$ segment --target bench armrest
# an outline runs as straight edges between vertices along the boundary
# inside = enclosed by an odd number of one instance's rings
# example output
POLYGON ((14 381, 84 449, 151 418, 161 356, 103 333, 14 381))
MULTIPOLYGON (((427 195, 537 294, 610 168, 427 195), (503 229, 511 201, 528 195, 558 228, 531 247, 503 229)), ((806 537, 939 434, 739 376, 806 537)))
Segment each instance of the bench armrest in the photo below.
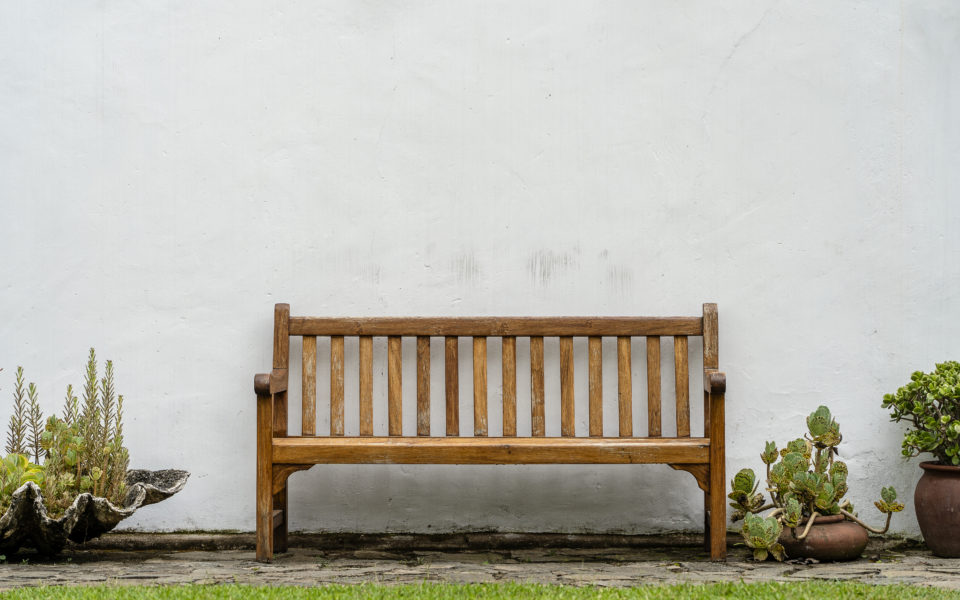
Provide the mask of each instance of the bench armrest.
POLYGON ((726 378, 725 373, 715 370, 704 370, 704 390, 709 394, 721 394, 725 393, 726 383, 726 378))
POLYGON ((277 393, 287 391, 287 369, 273 369, 271 373, 261 374, 255 375, 254 387, 257 395, 271 395, 277 393))

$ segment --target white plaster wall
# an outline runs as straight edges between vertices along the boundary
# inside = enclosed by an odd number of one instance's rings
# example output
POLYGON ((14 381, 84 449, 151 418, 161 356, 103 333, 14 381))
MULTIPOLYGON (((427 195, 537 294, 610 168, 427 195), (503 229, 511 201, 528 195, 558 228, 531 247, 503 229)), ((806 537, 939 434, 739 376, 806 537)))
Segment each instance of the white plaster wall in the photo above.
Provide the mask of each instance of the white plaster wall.
MULTIPOLYGON (((0 418, 7 419, 16 364, 38 383, 46 411, 58 410, 66 383, 80 384, 87 347, 114 361, 127 403, 127 438, 135 467, 187 467, 194 475, 182 494, 129 520, 130 527, 153 529, 252 529, 254 509, 254 374, 269 368, 273 303, 287 301, 296 315, 698 314, 703 301, 720 303, 721 367, 728 372, 728 471, 754 465, 765 439, 784 441, 801 433, 804 415, 823 402, 832 406, 846 434, 842 455, 852 466, 852 499, 872 522, 880 520, 868 502, 889 482, 909 499, 920 469, 899 458, 900 427, 889 423, 879 401, 917 369, 957 356, 960 156, 960 7, 951 0, 834 2, 349 2, 314 3, 92 2, 4 3, 0 11, 0 418)), ((664 467, 560 467, 334 466, 292 477, 292 528, 343 531, 441 531, 464 530, 647 532, 701 527, 701 499, 691 477, 664 467)), ((577 427, 586 430, 586 372, 577 364, 577 427)), ((607 345, 607 424, 614 426, 613 346, 607 345)), ((378 432, 386 430, 383 363, 376 379, 378 432)), ((471 429, 470 374, 463 371, 463 428, 471 429)), ((910 502, 893 529, 917 532, 910 502)), ((548 394, 559 390, 556 364, 548 367, 548 394)), ((411 399, 416 378, 409 369, 403 381, 411 399)), ((434 390, 441 390, 442 369, 434 363, 434 390)), ((403 426, 415 430, 409 402, 403 426)), ((555 435, 559 410, 547 411, 555 435)))

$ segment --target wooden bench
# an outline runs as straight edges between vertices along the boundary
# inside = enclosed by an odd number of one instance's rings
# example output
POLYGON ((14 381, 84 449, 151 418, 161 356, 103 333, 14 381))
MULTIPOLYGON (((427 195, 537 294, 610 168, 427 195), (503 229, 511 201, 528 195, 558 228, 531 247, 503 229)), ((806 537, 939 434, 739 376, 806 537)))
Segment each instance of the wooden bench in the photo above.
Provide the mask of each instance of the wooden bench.
POLYGON ((287 551, 287 479, 290 474, 317 464, 349 463, 430 464, 592 464, 659 463, 690 472, 704 492, 706 547, 714 560, 726 558, 724 411, 725 375, 718 371, 718 321, 716 304, 704 304, 702 316, 680 317, 339 318, 290 316, 289 304, 276 304, 272 372, 254 377, 257 399, 256 560, 270 562, 274 551, 287 551), (617 337, 619 431, 616 437, 605 437, 602 425, 602 336, 617 337), (544 405, 544 337, 559 337, 561 437, 545 437, 544 405), (401 336, 416 337, 417 437, 401 435, 401 336), (646 337, 648 436, 634 437, 632 425, 631 336, 646 337), (446 436, 432 436, 430 428, 430 337, 445 337, 445 380, 446 436), (344 336, 359 336, 359 437, 344 435, 344 336), (575 437, 573 339, 576 335, 588 337, 589 399, 589 437, 575 437), (487 337, 502 337, 502 437, 488 438, 487 337), (703 337, 704 437, 690 437, 688 337, 703 337), (387 336, 388 436, 373 436, 373 340, 374 336, 387 336), (517 437, 516 406, 516 337, 530 337, 531 437, 517 437), (673 336, 677 437, 661 436, 661 336, 673 336), (458 337, 472 337, 474 436, 460 438, 458 337), (287 435, 289 337, 302 336, 302 436, 287 435), (316 430, 317 337, 330 339, 330 436, 318 436, 316 430))

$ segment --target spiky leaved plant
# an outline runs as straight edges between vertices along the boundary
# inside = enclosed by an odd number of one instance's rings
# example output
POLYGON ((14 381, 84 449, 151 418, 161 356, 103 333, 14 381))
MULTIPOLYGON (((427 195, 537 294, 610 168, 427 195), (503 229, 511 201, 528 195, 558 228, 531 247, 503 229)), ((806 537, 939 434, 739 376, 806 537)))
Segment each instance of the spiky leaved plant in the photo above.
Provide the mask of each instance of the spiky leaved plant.
POLYGON ((31 382, 28 388, 29 405, 28 412, 28 450, 33 453, 35 463, 39 464, 42 452, 41 436, 43 429, 43 418, 38 399, 38 392, 35 384, 31 382))
POLYGON ((835 458, 842 436, 838 425, 827 407, 821 406, 807 417, 808 435, 789 442, 784 449, 778 450, 775 442, 768 442, 760 456, 766 467, 766 488, 772 498, 770 503, 765 502, 763 494, 757 492, 759 483, 752 469, 741 469, 731 483, 732 491, 728 496, 735 511, 733 520, 745 519, 742 534, 748 546, 753 549, 755 560, 765 560, 769 554, 778 560, 784 560, 784 549, 778 540, 783 528, 791 528, 798 540, 805 538, 818 517, 839 514, 874 533, 885 533, 889 527, 892 513, 901 511, 905 506, 896 501, 896 493, 893 487, 882 488, 880 501, 875 502, 875 506, 887 516, 884 529, 874 529, 858 519, 850 502, 842 499, 848 490, 847 484, 848 466, 835 458), (765 518, 759 515, 766 510, 772 511, 765 518), (803 525, 801 534, 795 530, 803 525))
POLYGON ((26 454, 26 442, 28 415, 28 407, 25 400, 24 389, 23 371, 22 367, 18 367, 16 373, 16 379, 14 393, 14 401, 13 412, 8 423, 7 442, 5 449, 8 454, 26 454))
POLYGON ((77 420, 79 416, 79 410, 78 399, 73 393, 73 386, 68 384, 66 394, 62 416, 62 420, 68 425, 73 425, 77 420))
POLYGON ((98 426, 99 446, 101 450, 99 475, 91 474, 94 479, 94 493, 108 497, 119 494, 122 488, 127 464, 126 451, 122 446, 122 397, 118 398, 115 391, 113 364, 109 359, 106 363, 104 375, 100 383, 100 396, 99 407, 101 419, 98 426))

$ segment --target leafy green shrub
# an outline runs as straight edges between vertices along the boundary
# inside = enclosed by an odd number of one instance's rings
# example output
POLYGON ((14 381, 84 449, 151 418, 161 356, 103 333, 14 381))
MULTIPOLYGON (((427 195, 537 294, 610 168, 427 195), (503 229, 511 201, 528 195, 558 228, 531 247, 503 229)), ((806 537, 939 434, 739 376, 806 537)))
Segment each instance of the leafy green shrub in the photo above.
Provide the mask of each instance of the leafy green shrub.
POLYGON ((767 442, 760 458, 766 466, 766 489, 770 493, 772 502, 766 503, 763 494, 757 492, 759 483, 753 469, 741 469, 731 483, 732 492, 728 496, 735 511, 733 521, 744 519, 742 534, 748 547, 753 548, 756 560, 765 560, 769 554, 778 560, 784 560, 784 549, 778 540, 783 528, 797 528, 805 525, 804 531, 795 537, 804 539, 818 516, 841 515, 875 533, 885 533, 889 526, 892 513, 901 511, 905 507, 896 500, 896 491, 891 487, 881 489, 881 500, 874 503, 879 510, 888 516, 883 530, 873 529, 858 519, 850 502, 842 499, 848 490, 847 482, 848 468, 844 462, 835 459, 842 437, 839 427, 827 407, 821 406, 807 417, 808 434, 787 443, 785 448, 779 450, 774 442, 767 442), (771 513, 765 518, 758 514, 771 509, 771 513))
POLYGON ((26 455, 11 453, 0 460, 0 514, 7 509, 13 492, 27 482, 31 481, 39 485, 43 482, 44 476, 43 468, 38 465, 29 462, 26 455))
POLYGON ((953 361, 935 364, 935 370, 929 374, 918 370, 912 374, 910 382, 900 388, 893 394, 886 394, 881 405, 890 411, 891 420, 898 422, 906 420, 912 423, 913 427, 905 433, 902 445, 902 455, 911 457, 927 452, 932 453, 940 464, 960 466, 960 363, 953 361))
MULTIPOLYGON (((34 383, 29 383, 26 402, 23 396, 23 369, 18 367, 14 399, 14 412, 9 422, 7 451, 13 456, 28 462, 31 451, 37 463, 43 458, 43 466, 33 465, 39 474, 33 481, 40 485, 48 511, 54 517, 62 514, 78 494, 88 492, 108 499, 115 504, 120 504, 126 492, 125 480, 129 459, 128 451, 123 445, 123 396, 115 393, 113 363, 107 360, 103 377, 98 379, 95 350, 91 347, 88 358, 82 405, 73 393, 73 387, 68 385, 62 417, 51 416, 44 423, 37 399, 38 395, 34 383)), ((0 505, 9 501, 9 496, 19 485, 9 490, 4 486, 0 491, 0 505)))

